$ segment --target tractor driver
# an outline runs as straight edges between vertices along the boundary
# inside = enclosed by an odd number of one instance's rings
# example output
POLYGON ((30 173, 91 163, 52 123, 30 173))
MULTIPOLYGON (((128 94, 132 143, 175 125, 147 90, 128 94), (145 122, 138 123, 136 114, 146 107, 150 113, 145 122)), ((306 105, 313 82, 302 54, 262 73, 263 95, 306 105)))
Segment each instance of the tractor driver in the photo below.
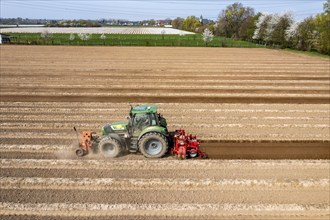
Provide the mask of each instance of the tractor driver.
POLYGON ((142 128, 149 126, 149 119, 148 115, 144 114, 137 114, 134 119, 134 123, 135 127, 136 127, 141 130, 142 130, 142 128))

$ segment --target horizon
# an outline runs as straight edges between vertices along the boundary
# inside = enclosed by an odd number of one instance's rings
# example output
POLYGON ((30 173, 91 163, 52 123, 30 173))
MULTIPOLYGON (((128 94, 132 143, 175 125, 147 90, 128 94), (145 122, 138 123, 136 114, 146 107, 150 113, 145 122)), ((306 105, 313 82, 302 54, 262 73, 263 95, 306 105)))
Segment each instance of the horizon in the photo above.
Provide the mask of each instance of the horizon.
POLYGON ((209 0, 204 1, 186 0, 132 0, 128 1, 108 0, 99 0, 91 2, 87 0, 58 0, 54 1, 46 0, 29 0, 28 2, 23 0, 1 0, 0 5, 0 18, 19 18, 57 20, 71 20, 75 19, 94 20, 108 19, 122 20, 137 21, 154 19, 157 20, 164 20, 168 18, 173 19, 179 16, 183 18, 193 15, 198 17, 202 15, 204 19, 217 20, 218 16, 227 6, 236 2, 242 3, 244 7, 252 7, 256 12, 269 13, 283 13, 289 11, 293 12, 296 22, 308 17, 313 16, 319 13, 323 12, 323 4, 327 1, 323 0, 292 0, 288 2, 283 0, 268 2, 257 0, 229 1, 209 0))

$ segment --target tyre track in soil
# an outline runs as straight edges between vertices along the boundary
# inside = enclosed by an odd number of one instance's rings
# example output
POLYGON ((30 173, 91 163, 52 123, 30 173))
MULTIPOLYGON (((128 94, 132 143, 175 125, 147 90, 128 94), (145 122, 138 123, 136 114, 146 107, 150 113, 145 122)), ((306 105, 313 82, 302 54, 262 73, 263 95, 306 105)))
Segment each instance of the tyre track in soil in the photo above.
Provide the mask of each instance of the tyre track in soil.
POLYGON ((34 95, 24 94, 16 94, 12 95, 8 94, 2 94, 1 99, 3 101, 9 101, 20 102, 18 101, 35 102, 49 101, 56 102, 120 102, 125 103, 129 102, 150 103, 154 103, 159 102, 160 99, 162 103, 168 103, 172 102, 181 103, 276 103, 317 104, 330 104, 329 98, 328 96, 320 97, 312 97, 314 96, 306 97, 293 96, 281 97, 271 96, 267 97, 261 96, 237 97, 225 96, 216 97, 212 96, 202 96, 204 97, 196 96, 197 97, 174 95, 176 96, 165 96, 161 95, 145 96, 137 96, 132 94, 128 95, 113 96, 109 95, 68 95, 63 94, 56 96, 58 95, 42 95, 38 94, 34 95))
MULTIPOLYGON (((329 112, 328 104, 318 105, 319 109, 315 109, 315 105, 305 104, 266 104, 268 103, 260 104, 221 104, 203 103, 203 105, 197 105, 188 103, 182 106, 180 103, 168 103, 164 104, 157 102, 161 110, 169 113, 183 109, 189 110, 192 112, 201 112, 205 111, 216 112, 231 112, 235 111, 242 112, 279 112, 283 111, 290 112, 319 112, 320 110, 329 112), (169 106, 172 109, 168 109, 169 106)), ((8 102, 0 101, 0 108, 6 108, 6 107, 22 109, 26 108, 41 109, 52 111, 51 109, 56 108, 67 110, 72 109, 76 111, 83 111, 87 108, 96 111, 102 109, 107 109, 110 111, 114 111, 127 110, 127 103, 104 103, 92 102, 94 103, 82 102, 71 103, 65 102, 33 102, 35 103, 27 102, 8 102)), ((135 105, 140 103, 133 102, 134 106, 135 105)))
MULTIPOLYGON (((202 151, 205 151, 210 159, 330 159, 330 141, 271 141, 264 140, 256 141, 243 140, 239 141, 230 140, 224 141, 216 141, 210 140, 208 141, 204 141, 201 146, 202 151)), ((58 140, 51 141, 48 139, 43 139, 43 142, 50 144, 40 148, 30 148, 26 145, 41 142, 34 139, 27 141, 26 139, 20 140, 14 139, 4 140, 8 143, 9 142, 16 143, 16 147, 15 146, 8 148, 7 145, 0 144, 0 158, 10 158, 31 159, 35 158, 44 159, 56 159, 57 155, 53 153, 64 151, 66 154, 71 155, 76 150, 72 147, 77 140, 66 140, 62 142, 58 140), (57 144, 64 143, 60 148, 53 145, 50 143, 57 144), (22 145, 17 145, 20 141, 22 145)))
MULTIPOLYGON (((239 93, 262 94, 302 94, 300 95, 307 94, 329 94, 330 90, 328 89, 315 89, 311 90, 303 89, 299 89, 299 88, 291 90, 277 89, 195 89, 171 89, 171 93, 188 93, 192 94, 209 93, 217 93, 215 94, 229 93, 234 94, 239 93)), ((87 92, 93 93, 97 92, 108 93, 128 93, 132 92, 137 93, 142 93, 146 91, 145 89, 141 88, 142 89, 128 88, 127 89, 121 88, 116 89, 102 88, 93 89, 85 88, 78 89, 76 88, 65 88, 66 92, 75 93, 73 92, 78 92, 82 93, 87 92)), ((2 85, 0 90, 2 93, 9 92, 52 92, 52 93, 57 92, 61 92, 64 88, 40 88, 40 86, 37 88, 31 88, 20 86, 16 88, 12 86, 7 87, 2 85)), ((165 93, 169 91, 169 89, 150 88, 148 90, 154 93, 165 93)))
POLYGON ((28 177, 61 178, 137 178, 148 179, 152 178, 203 179, 217 180, 224 179, 263 179, 284 181, 286 180, 315 179, 326 179, 329 175, 329 164, 327 160, 229 160, 193 160, 181 161, 169 157, 159 160, 146 160, 141 156, 129 155, 120 158, 109 160, 103 159, 97 156, 91 157, 78 158, 71 154, 69 158, 67 155, 57 154, 58 159, 0 159, 1 171, 1 177, 28 177))
POLYGON ((59 190, 45 189, 21 189, 0 189, 1 195, 1 201, 20 203, 47 203, 51 201, 55 203, 78 203, 82 201, 86 203, 107 203, 111 204, 122 203, 126 203, 141 204, 147 201, 151 204, 158 203, 158 204, 169 203, 184 203, 188 201, 193 204, 200 204, 209 203, 213 204, 234 203, 240 203, 255 204, 260 203, 273 204, 280 203, 293 204, 298 202, 302 205, 311 204, 328 204, 329 198, 324 188, 318 189, 293 189, 283 190, 283 188, 278 190, 269 189, 265 190, 259 189, 247 190, 241 189, 229 190, 231 189, 213 190, 178 190, 170 188, 162 189, 134 189, 130 190, 122 189, 92 190, 73 190, 64 188, 59 190))
POLYGON ((1 206, 10 208, 2 213, 8 215, 19 214, 27 219, 31 216, 34 219, 55 219, 79 219, 91 218, 96 219, 103 219, 111 217, 111 219, 192 219, 200 219, 201 217, 209 219, 284 219, 309 219, 314 218, 327 220, 328 216, 325 212, 326 209, 324 205, 310 205, 306 206, 293 204, 284 204, 280 205, 266 204, 254 204, 250 205, 242 204, 225 204, 217 206, 213 204, 193 205, 195 204, 183 204, 178 208, 179 204, 151 205, 147 204, 143 204, 136 206, 129 204, 120 204, 116 205, 108 204, 75 204, 69 205, 61 203, 53 204, 28 204, 6 203, 1 206), (276 211, 276 214, 269 214, 269 211, 259 211, 263 209, 276 211), (43 212, 37 211, 36 209, 46 210, 43 212), (12 211, 11 206, 17 207, 12 211), (250 210, 258 210, 257 213, 250 210), (129 208, 134 210, 127 211, 129 208), (304 213, 300 212, 304 209, 304 213), (69 211, 64 208, 70 209, 69 211))
POLYGON ((285 190, 306 189, 313 189, 326 190, 329 186, 329 179, 299 179, 283 180, 265 179, 261 180, 257 179, 205 179, 197 178, 199 179, 186 178, 182 179, 178 178, 149 178, 145 179, 141 178, 46 178, 28 177, 24 178, 20 177, 0 177, 0 185, 2 189, 26 189, 30 190, 34 189, 67 190, 96 190, 146 190, 166 190, 172 187, 178 190, 186 191, 193 190, 199 191, 200 190, 242 190, 246 187, 257 190, 279 190, 285 187, 285 190))

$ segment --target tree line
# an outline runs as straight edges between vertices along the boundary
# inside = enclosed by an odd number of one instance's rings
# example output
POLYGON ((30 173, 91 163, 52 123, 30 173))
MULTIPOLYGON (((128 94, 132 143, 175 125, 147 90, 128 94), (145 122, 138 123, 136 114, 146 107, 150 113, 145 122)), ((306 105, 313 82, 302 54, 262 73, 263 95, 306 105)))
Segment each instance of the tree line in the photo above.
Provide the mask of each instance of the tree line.
POLYGON ((50 27, 101 27, 101 24, 97 22, 90 20, 85 20, 82 19, 78 20, 64 20, 56 21, 56 23, 48 23, 47 26, 50 27))
POLYGON ((252 8, 243 6, 241 3, 236 3, 229 5, 225 9, 220 12, 217 22, 210 22, 205 25, 201 19, 195 16, 188 16, 186 19, 178 17, 172 21, 172 26, 175 28, 199 33, 203 33, 206 28, 218 36, 256 42, 256 43, 284 48, 289 48, 307 51, 316 51, 327 54, 330 54, 330 0, 327 0, 323 5, 324 11, 321 13, 313 17, 309 17, 299 22, 294 21, 293 14, 290 12, 269 14, 257 12, 252 8))

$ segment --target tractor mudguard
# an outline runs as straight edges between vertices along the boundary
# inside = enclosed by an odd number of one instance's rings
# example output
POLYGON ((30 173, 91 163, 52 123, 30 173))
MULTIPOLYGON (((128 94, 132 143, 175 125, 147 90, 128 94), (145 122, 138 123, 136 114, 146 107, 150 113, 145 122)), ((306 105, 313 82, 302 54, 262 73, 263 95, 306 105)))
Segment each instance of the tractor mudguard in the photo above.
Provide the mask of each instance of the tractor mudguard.
POLYGON ((142 131, 139 135, 138 139, 139 139, 145 134, 151 132, 156 132, 161 134, 167 137, 168 137, 168 133, 166 128, 158 126, 152 126, 148 127, 143 130, 142 131))

